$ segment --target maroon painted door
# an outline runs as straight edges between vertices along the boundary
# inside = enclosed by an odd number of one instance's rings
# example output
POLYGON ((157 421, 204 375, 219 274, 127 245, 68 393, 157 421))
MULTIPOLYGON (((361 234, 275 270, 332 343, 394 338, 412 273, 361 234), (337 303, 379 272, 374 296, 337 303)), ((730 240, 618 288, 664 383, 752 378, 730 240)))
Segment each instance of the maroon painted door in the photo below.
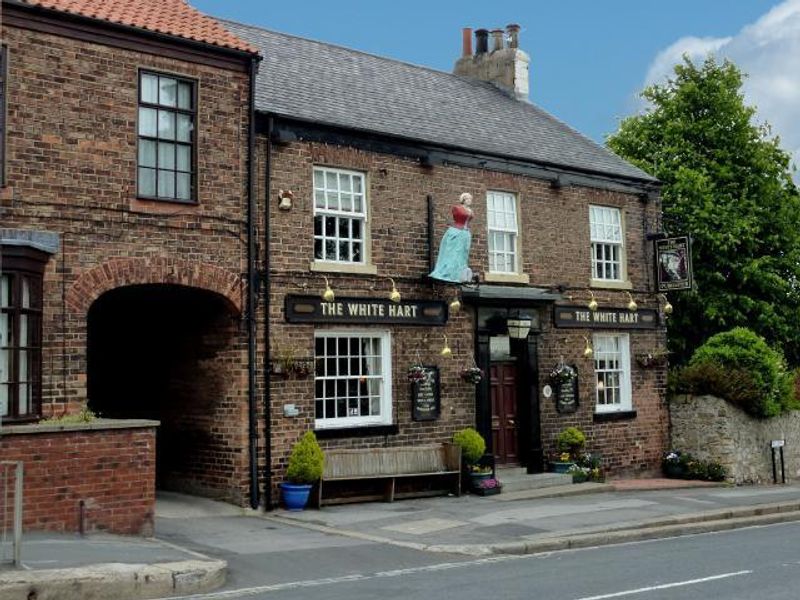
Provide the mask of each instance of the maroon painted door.
POLYGON ((492 430, 493 448, 496 464, 518 464, 517 405, 517 387, 516 383, 517 367, 512 363, 493 363, 490 368, 490 389, 492 412, 492 430))

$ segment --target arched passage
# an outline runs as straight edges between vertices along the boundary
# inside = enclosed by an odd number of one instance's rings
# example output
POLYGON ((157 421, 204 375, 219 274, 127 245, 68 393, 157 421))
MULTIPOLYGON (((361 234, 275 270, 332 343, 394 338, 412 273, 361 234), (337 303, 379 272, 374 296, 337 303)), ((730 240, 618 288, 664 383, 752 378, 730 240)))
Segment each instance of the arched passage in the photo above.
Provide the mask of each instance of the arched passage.
POLYGON ((240 436, 244 392, 240 375, 246 366, 239 316, 227 298, 206 290, 171 284, 129 285, 105 292, 92 304, 88 314, 87 345, 87 387, 89 407, 102 416, 114 418, 147 418, 161 421, 157 436, 157 485, 162 489, 193 493, 237 501, 235 479, 241 457, 240 436))

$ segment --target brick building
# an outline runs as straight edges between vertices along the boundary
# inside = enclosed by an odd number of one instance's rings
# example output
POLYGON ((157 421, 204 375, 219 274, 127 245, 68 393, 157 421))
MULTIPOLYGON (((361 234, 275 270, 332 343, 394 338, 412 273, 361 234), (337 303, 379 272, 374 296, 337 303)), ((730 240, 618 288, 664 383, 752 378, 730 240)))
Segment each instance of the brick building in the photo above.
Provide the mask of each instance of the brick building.
POLYGON ((489 441, 499 465, 524 465, 530 474, 542 471, 558 431, 575 424, 587 434, 589 450, 601 454, 612 473, 654 471, 666 442, 665 367, 643 368, 635 357, 665 350, 664 316, 654 287, 650 235, 659 227, 658 182, 528 102, 528 56, 518 48, 518 27, 493 31, 494 50, 488 51, 488 31, 478 30, 475 55, 470 32, 465 32, 463 55, 449 74, 241 24, 225 23, 229 30, 259 49, 265 59, 257 81, 259 150, 258 197, 265 201, 267 290, 264 337, 268 444, 267 491, 282 479, 289 448, 304 430, 314 429, 325 448, 391 447, 446 441, 461 427, 476 426, 489 441), (470 264, 477 283, 447 284, 428 278, 453 205, 464 191, 474 196, 470 264), (418 363, 438 371, 440 407, 423 415, 414 413, 407 374, 418 363), (577 388, 551 386, 550 371, 565 364, 577 370, 577 388), (461 370, 478 365, 489 375, 477 386, 462 380, 461 370), (319 298, 328 285, 336 297, 333 303, 319 298), (522 319, 531 331, 510 331, 522 319), (402 296, 399 305, 389 299, 395 288, 402 296))
POLYGON ((80 503, 89 527, 129 531, 147 531, 152 515, 156 471, 160 487, 214 495, 244 505, 250 488, 248 462, 256 443, 249 440, 248 399, 254 403, 254 386, 248 386, 248 272, 252 277, 255 256, 247 225, 253 202, 248 179, 251 142, 251 83, 259 58, 254 49, 182 1, 2 0, 2 50, 0 236, 2 286, 0 294, 0 452, 4 458, 25 460, 26 527, 76 529, 80 503), (103 417, 127 420, 78 424, 30 425, 41 417, 75 414, 87 405, 103 417), (153 420, 159 421, 157 466, 153 420))

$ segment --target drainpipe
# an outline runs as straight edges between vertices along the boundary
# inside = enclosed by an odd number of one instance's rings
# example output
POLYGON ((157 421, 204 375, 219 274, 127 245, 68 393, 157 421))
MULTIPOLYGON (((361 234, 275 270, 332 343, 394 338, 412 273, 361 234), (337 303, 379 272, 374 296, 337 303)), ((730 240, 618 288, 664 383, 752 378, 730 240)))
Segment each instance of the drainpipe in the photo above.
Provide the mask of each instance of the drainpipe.
POLYGON ((269 116, 266 135, 265 184, 264 219, 264 264, 263 268, 264 314, 264 353, 263 370, 264 392, 264 414, 265 444, 264 489, 265 510, 269 511, 273 509, 272 494, 272 481, 271 462, 272 458, 271 437, 271 398, 270 375, 270 290, 271 286, 270 269, 270 201, 272 152, 273 118, 269 116))
POLYGON ((257 427, 256 387, 256 320, 255 315, 257 299, 257 284, 255 226, 255 216, 256 212, 254 184, 255 124, 255 87, 259 58, 251 58, 249 76, 249 105, 247 179, 247 288, 246 311, 248 370, 248 410, 249 444, 250 500, 250 507, 255 510, 259 506, 257 427))

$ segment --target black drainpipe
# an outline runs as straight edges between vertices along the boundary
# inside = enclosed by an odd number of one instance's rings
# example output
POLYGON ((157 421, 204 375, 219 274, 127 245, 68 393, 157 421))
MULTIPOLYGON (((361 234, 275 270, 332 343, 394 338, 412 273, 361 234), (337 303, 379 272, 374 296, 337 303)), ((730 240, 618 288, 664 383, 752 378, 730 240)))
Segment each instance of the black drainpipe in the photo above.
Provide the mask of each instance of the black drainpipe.
POLYGON ((257 509, 259 502, 258 469, 257 470, 258 454, 256 391, 256 321, 255 314, 257 299, 257 276, 256 263, 255 216, 254 165, 255 143, 255 84, 259 58, 253 57, 250 62, 249 95, 248 149, 247 170, 247 281, 246 318, 248 353, 248 401, 250 493, 250 508, 257 509))
POLYGON ((265 444, 264 489, 265 510, 269 511, 273 509, 272 494, 272 481, 271 462, 272 458, 271 437, 271 397, 270 374, 270 290, 271 286, 270 269, 270 228, 271 176, 273 118, 269 116, 266 137, 264 220, 264 261, 263 265, 264 321, 264 353, 263 369, 264 391, 264 414, 265 444))

